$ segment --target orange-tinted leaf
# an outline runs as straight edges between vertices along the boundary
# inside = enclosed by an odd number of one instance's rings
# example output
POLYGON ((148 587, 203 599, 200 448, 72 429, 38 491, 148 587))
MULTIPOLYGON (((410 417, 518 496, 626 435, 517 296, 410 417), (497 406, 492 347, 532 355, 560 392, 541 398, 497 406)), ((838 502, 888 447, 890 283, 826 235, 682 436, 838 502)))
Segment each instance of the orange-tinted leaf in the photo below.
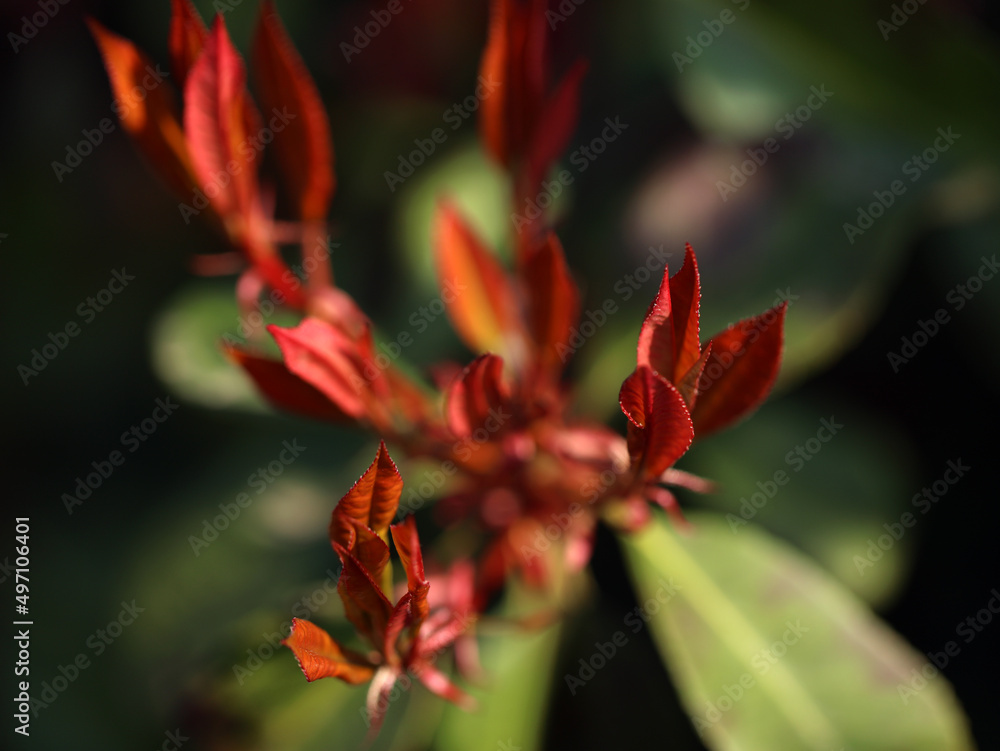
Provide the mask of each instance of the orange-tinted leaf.
POLYGON ((224 352, 228 358, 243 368, 266 398, 278 408, 316 419, 339 422, 352 420, 326 396, 316 388, 288 370, 283 362, 266 357, 259 356, 238 348, 223 345, 224 352))
POLYGON ((163 78, 166 74, 153 65, 147 56, 129 41, 109 31, 92 19, 87 19, 88 26, 101 52, 117 105, 116 110, 123 127, 170 188, 180 197, 190 200, 195 186, 193 168, 177 113, 176 104, 163 78))
POLYGON ((529 295, 529 324, 541 364, 547 371, 558 374, 571 352, 567 344, 571 334, 571 328, 578 320, 580 303, 579 292, 566 263, 562 247, 556 235, 550 232, 528 259, 523 275, 529 295))
MULTIPOLYGON (((387 543, 370 528, 365 525, 353 521, 355 535, 351 552, 365 569, 384 591, 391 591, 391 571, 384 576, 382 572, 386 572, 390 557, 390 552, 387 543)), ((333 515, 336 516, 336 510, 333 515)))
POLYGON ((417 628, 424 621, 429 611, 428 598, 429 584, 425 577, 422 553, 414 517, 410 515, 402 522, 391 527, 393 541, 406 573, 408 592, 411 596, 409 607, 412 613, 410 625, 417 628))
POLYGON ((178 87, 183 90, 189 72, 202 51, 208 34, 208 30, 197 11, 189 0, 172 0, 172 12, 168 43, 168 47, 171 64, 171 69, 178 87))
POLYGON ((498 82, 497 90, 482 101, 479 121, 480 135, 486 149, 495 160, 502 165, 507 166, 509 156, 508 129, 508 100, 511 94, 510 55, 512 11, 511 0, 492 0, 488 40, 480 66, 480 77, 489 82, 498 82))
POLYGON ((351 418, 359 419, 365 416, 367 411, 365 393, 367 382, 362 378, 363 365, 357 353, 355 342, 334 326, 315 318, 306 318, 297 327, 287 329, 272 325, 267 328, 278 344, 288 370, 319 390, 340 410, 351 418))
POLYGON ((326 215, 335 185, 333 166, 333 150, 328 119, 315 85, 283 26, 272 1, 266 0, 262 4, 253 47, 254 70, 263 107, 270 114, 281 113, 282 128, 274 127, 274 146, 278 163, 299 216, 303 221, 322 220, 326 215))
POLYGON ((336 677, 350 684, 359 684, 369 681, 375 672, 372 665, 361 656, 349 650, 344 649, 333 640, 326 631, 305 620, 293 618, 290 634, 282 643, 292 650, 299 665, 309 682, 328 677, 336 677))
POLYGON ((628 444, 634 470, 646 479, 656 479, 686 452, 694 439, 694 428, 683 397, 671 383, 646 367, 640 367, 623 382, 620 394, 620 405, 628 420, 628 444))
POLYGON ((692 416, 699 436, 719 429, 736 421, 758 406, 768 394, 778 374, 783 344, 783 325, 787 302, 758 315, 735 324, 711 339, 712 354, 704 368, 699 384, 699 393, 692 416))
POLYGON ((379 650, 383 649, 385 630, 393 609, 391 604, 371 574, 360 562, 357 558, 342 547, 335 545, 335 549, 341 559, 343 566, 338 583, 338 592, 343 602, 346 617, 357 628, 358 632, 366 636, 374 647, 379 650))
POLYGON ((342 546, 349 550, 355 535, 354 530, 347 525, 347 521, 370 529, 384 539, 396 512, 403 485, 402 479, 383 442, 381 441, 377 454, 371 465, 339 502, 334 511, 330 529, 331 544, 342 546))
POLYGON ((445 413, 448 426, 456 437, 463 438, 471 435, 476 430, 482 427, 487 420, 508 401, 509 392, 503 380, 503 359, 493 354, 484 354, 472 362, 451 385, 445 396, 445 413))
POLYGON ((495 351, 506 353, 516 346, 522 334, 516 306, 516 299, 507 274, 482 243, 467 226, 452 206, 443 202, 439 207, 436 218, 435 249, 439 281, 447 311, 455 331, 474 352, 495 351))
POLYGON ((246 234, 247 228, 242 224, 247 221, 257 200, 257 150, 251 146, 250 134, 256 135, 255 115, 246 90, 246 78, 243 63, 231 42, 221 16, 217 16, 201 54, 189 72, 185 88, 184 128, 198 185, 235 235, 246 234))

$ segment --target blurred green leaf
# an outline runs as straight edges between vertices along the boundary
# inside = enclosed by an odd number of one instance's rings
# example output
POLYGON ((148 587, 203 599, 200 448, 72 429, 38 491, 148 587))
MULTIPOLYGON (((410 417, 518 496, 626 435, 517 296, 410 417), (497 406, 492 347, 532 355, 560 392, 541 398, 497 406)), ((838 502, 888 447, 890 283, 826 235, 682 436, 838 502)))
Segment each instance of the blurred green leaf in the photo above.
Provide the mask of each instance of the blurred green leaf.
POLYGON ((723 751, 772 748, 813 751, 887 749, 962 751, 973 748, 964 717, 947 682, 935 669, 859 602, 806 559, 757 529, 747 529, 735 540, 724 519, 708 515, 694 516, 695 533, 681 538, 660 515, 641 533, 622 537, 623 549, 641 600, 666 603, 651 614, 653 635, 696 727, 709 747, 723 751))
POLYGON ((517 748, 523 751, 535 751, 542 748, 547 702, 561 628, 554 626, 535 633, 512 632, 484 638, 481 655, 488 682, 487 688, 469 691, 481 703, 477 712, 467 713, 451 705, 446 707, 435 747, 443 751, 500 751, 517 748))
POLYGON ((841 404, 822 406, 799 397, 787 397, 768 404, 740 425, 696 444, 682 462, 685 468, 707 477, 717 484, 716 492, 696 497, 699 502, 727 514, 732 534, 738 538, 748 526, 760 525, 799 546, 856 594, 875 606, 887 604, 905 583, 911 567, 915 540, 924 530, 911 533, 883 552, 876 565, 859 568, 854 556, 867 556, 866 541, 886 534, 883 525, 898 522, 902 513, 914 511, 911 503, 916 463, 905 438, 870 415, 846 408, 841 404), (825 442, 816 436, 830 436, 822 421, 842 426, 825 442))

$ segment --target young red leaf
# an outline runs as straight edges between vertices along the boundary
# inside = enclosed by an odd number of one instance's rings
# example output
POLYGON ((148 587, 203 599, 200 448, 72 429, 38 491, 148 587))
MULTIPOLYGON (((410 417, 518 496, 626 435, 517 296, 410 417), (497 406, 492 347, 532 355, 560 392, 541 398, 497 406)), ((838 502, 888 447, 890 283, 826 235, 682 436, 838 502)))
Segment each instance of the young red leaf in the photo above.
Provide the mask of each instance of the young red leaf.
POLYGON ((338 592, 344 604, 345 615, 361 634, 365 635, 375 649, 382 650, 386 627, 393 610, 392 606, 370 572, 363 566, 357 558, 339 545, 335 545, 336 552, 341 559, 343 566, 338 583, 338 592))
POLYGON ((273 146, 277 155, 277 160, 300 219, 305 221, 324 220, 335 188, 333 165, 333 150, 328 119, 320 97, 313 81, 286 32, 271 0, 266 0, 262 4, 253 46, 254 70, 263 107, 266 111, 280 115, 281 129, 275 128, 273 146))
POLYGON ((493 354, 484 354, 472 362, 451 385, 445 396, 445 415, 449 428, 456 437, 465 438, 483 426, 496 410, 500 410, 509 398, 509 391, 503 380, 503 359, 493 354))
POLYGON ((783 324, 787 303, 783 303, 758 316, 741 321, 711 339, 712 352, 699 383, 699 393, 692 416, 699 436, 715 431, 736 421, 758 406, 768 394, 778 374, 783 343, 783 324), (721 371, 718 375, 714 373, 716 364, 721 371))
POLYGON ((512 0, 494 0, 491 4, 490 23, 487 43, 480 66, 480 78, 490 82, 498 82, 497 90, 482 101, 479 121, 480 135, 486 150, 500 165, 509 165, 510 147, 509 141, 508 102, 511 95, 511 52, 512 0))
POLYGON ((527 260, 523 275, 528 294, 529 326, 537 351, 537 357, 546 371, 557 375, 571 352, 567 345, 573 325, 578 322, 580 303, 579 292, 566 263, 562 247, 556 235, 550 232, 527 260))
POLYGON ((674 370, 670 380, 675 384, 696 365, 701 355, 699 325, 700 309, 700 278, 696 259, 692 247, 688 243, 685 248, 685 257, 681 268, 669 281, 671 301, 674 350, 674 370))
POLYGON ((667 379, 671 379, 674 371, 674 330, 672 322, 672 303, 670 289, 669 269, 665 266, 657 294, 648 309, 640 330, 637 348, 637 368, 647 367, 667 379))
POLYGON ((123 127, 170 188, 178 195, 189 201, 195 187, 193 166, 178 117, 176 105, 158 70, 144 53, 129 41, 109 31, 92 19, 87 19, 88 26, 100 50, 110 81, 115 100, 121 104, 118 113, 123 127), (142 93, 141 97, 136 96, 137 91, 142 93))
POLYGON ((262 394, 275 406, 281 409, 312 418, 337 422, 348 421, 352 419, 340 409, 326 396, 316 388, 288 370, 283 362, 254 354, 238 348, 223 345, 223 349, 226 356, 245 370, 262 394))
POLYGON ((333 512, 330 527, 331 543, 335 546, 340 545, 350 551, 355 537, 354 524, 369 528, 383 540, 396 513, 403 486, 403 481, 383 442, 381 442, 376 456, 371 465, 342 498, 333 512))
POLYGON ((474 699, 459 689, 442 673, 428 663, 424 663, 417 675, 421 682, 433 693, 455 704, 466 711, 474 711, 477 705, 474 699))
POLYGON ((406 573, 408 592, 411 596, 410 607, 412 614, 410 625, 416 628, 424 621, 429 611, 428 598, 429 584, 425 577, 422 553, 414 517, 410 515, 403 522, 391 526, 390 530, 396 550, 403 564, 406 573))
POLYGON ((579 111, 579 90, 588 65, 580 59, 570 69, 545 101, 527 145, 525 180, 521 190, 524 195, 533 196, 539 191, 543 180, 547 178, 553 164, 565 149, 576 127, 579 111))
POLYGON ((672 384, 646 367, 640 367, 623 382, 620 394, 620 406, 629 420, 628 431, 629 450, 636 475, 646 479, 656 479, 686 452, 694 439, 694 428, 683 397, 672 384))
POLYGON ((172 0, 172 11, 168 45, 172 73, 177 86, 183 90, 189 72, 202 51, 208 34, 208 30, 197 11, 189 0, 172 0))
POLYGON ((507 274, 483 244, 467 226, 453 207, 443 202, 436 211, 435 252, 440 287, 449 317, 455 330, 467 345, 475 352, 496 351, 506 353, 517 348, 522 332, 517 312, 516 299, 507 274))
POLYGON ((637 350, 637 365, 647 366, 676 385, 687 375, 700 359, 699 324, 700 283, 696 259, 689 244, 686 249, 684 262, 679 272, 672 278, 665 266, 658 293, 648 310, 641 328, 637 350))
POLYGON ((363 657, 349 650, 344 649, 332 639, 326 631, 305 620, 293 618, 290 635, 281 642, 292 650, 299 665, 308 682, 328 677, 336 677, 350 684, 358 684, 366 682, 371 679, 375 671, 373 666, 363 657))
POLYGON ((267 327, 281 350, 288 370, 323 393, 340 410, 351 418, 359 419, 367 415, 368 395, 366 388, 367 381, 363 377, 363 364, 357 352, 356 343, 336 327, 316 318, 306 318, 296 327, 287 329, 272 325, 267 327))
POLYGON ((245 87, 246 79, 242 61, 230 40, 221 16, 217 16, 200 55, 190 71, 185 87, 184 128, 199 186, 226 222, 232 235, 239 236, 248 232, 244 225, 258 199, 256 150, 248 147, 250 136, 259 130, 259 117, 255 115, 245 87))

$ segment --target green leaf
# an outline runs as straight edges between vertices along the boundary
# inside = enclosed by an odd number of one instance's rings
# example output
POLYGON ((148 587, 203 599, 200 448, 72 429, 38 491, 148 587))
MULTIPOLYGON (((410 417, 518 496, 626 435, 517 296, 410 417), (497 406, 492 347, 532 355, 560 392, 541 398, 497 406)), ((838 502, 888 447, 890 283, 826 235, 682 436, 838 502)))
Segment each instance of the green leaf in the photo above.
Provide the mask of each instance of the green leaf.
POLYGON ((640 533, 622 538, 625 553, 639 596, 651 618, 652 633, 695 726, 708 747, 728 751, 771 748, 817 751, 880 749, 960 751, 973 748, 966 721, 948 683, 937 671, 857 600, 812 563, 758 529, 747 529, 735 538, 720 516, 693 516, 695 532, 686 538, 675 533, 661 516, 640 533))
POLYGON ((452 705, 446 705, 435 749, 442 751, 495 751, 506 748, 536 751, 542 748, 547 702, 560 631, 557 626, 534 633, 513 632, 484 638, 481 657, 488 683, 484 690, 469 690, 479 703, 477 712, 465 712, 452 705))

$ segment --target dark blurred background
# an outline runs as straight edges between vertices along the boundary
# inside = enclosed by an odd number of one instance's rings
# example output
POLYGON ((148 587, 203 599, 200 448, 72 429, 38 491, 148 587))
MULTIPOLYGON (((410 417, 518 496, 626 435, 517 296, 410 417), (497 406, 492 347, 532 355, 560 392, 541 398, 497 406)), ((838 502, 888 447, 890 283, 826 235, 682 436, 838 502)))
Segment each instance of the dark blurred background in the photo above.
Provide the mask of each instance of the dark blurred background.
MULTIPOLYGON (((552 2, 553 62, 561 72, 579 55, 590 59, 579 126, 565 163, 575 179, 558 203, 560 233, 591 310, 610 297, 623 309, 581 349, 573 366, 581 413, 614 421, 618 386, 630 370, 639 322, 656 286, 647 280, 627 299, 617 284, 659 247, 675 269, 689 240, 700 254, 705 335, 791 295, 784 370, 778 393, 751 421, 694 449, 681 465, 721 482, 718 495, 682 502, 731 512, 831 415, 846 426, 754 520, 808 553, 871 605, 921 652, 938 651, 998 588, 996 454, 1000 280, 987 281, 958 308, 956 291, 1000 250, 997 8, 985 2, 802 4, 791 0, 552 2), (860 572, 854 560, 958 459, 972 468, 873 566, 860 572), (890 358, 942 308, 949 318, 905 364, 890 358), (860 215, 897 180, 906 188, 863 233, 848 237, 860 215), (595 159, 571 160, 616 116, 629 127, 595 159), (738 186, 733 171, 767 151, 738 186), (913 157, 931 149, 934 163, 914 167, 913 157), (943 150, 938 128, 960 135, 943 150), (810 87, 833 93, 821 102, 810 87)), ((105 70, 82 19, 88 13, 165 63, 169 2, 6 2, 1 10, 0 245, 8 288, 3 296, 6 513, 0 562, 14 559, 13 517, 31 517, 32 682, 52 684, 82 654, 87 663, 31 724, 31 748, 160 748, 179 729, 185 748, 351 748, 361 736, 362 689, 305 685, 289 654, 253 662, 298 601, 319 591, 334 562, 324 535, 330 508, 369 461, 375 444, 364 434, 272 414, 216 352, 215 341, 239 328, 231 277, 197 278, 190 271, 191 255, 221 250, 223 241, 202 223, 185 224, 176 204, 117 126, 68 172, 52 167, 113 112, 105 70), (308 448, 204 548, 191 544, 291 439, 308 448), (117 449, 125 461, 69 514, 65 495, 117 449), (71 322, 81 330, 39 370, 31 358, 71 322), (122 268, 135 279, 98 310, 89 304, 122 268), (159 398, 180 405, 165 421, 150 423, 159 398), (56 9, 30 39, 23 20, 56 9), (143 612, 124 628, 123 606, 133 602, 143 612), (133 425, 144 440, 125 441, 133 425)), ((485 2, 415 0, 348 62, 342 48, 384 3, 279 0, 278 9, 323 94, 333 126, 338 187, 330 222, 338 283, 358 299, 387 339, 411 328, 410 314, 436 294, 428 253, 429 210, 442 191, 454 195, 484 234, 502 246, 511 229, 503 180, 479 152, 473 116, 395 191, 384 177, 475 88, 487 17, 485 2)), ((596 748, 635 741, 700 749, 647 636, 575 698, 564 691, 562 676, 587 646, 613 631, 636 602, 613 537, 601 532, 593 566, 597 598, 564 626, 557 664, 532 676, 536 717, 494 726, 526 748, 596 748), (525 740, 541 726, 541 746, 525 740)), ((945 668, 982 750, 1000 746, 995 676, 1000 628, 990 624, 945 668)), ((430 718, 405 738, 392 736, 402 723, 439 711, 415 696, 391 715, 379 747, 426 748, 434 732, 430 718)), ((465 354, 442 317, 430 323, 407 356, 417 365, 465 354)), ((256 14, 254 2, 196 2, 205 18, 222 9, 237 45, 245 51, 256 14)), ((317 618, 330 618, 336 603, 316 601, 317 618)), ((0 572, 5 602, 13 600, 12 579, 0 572)))

